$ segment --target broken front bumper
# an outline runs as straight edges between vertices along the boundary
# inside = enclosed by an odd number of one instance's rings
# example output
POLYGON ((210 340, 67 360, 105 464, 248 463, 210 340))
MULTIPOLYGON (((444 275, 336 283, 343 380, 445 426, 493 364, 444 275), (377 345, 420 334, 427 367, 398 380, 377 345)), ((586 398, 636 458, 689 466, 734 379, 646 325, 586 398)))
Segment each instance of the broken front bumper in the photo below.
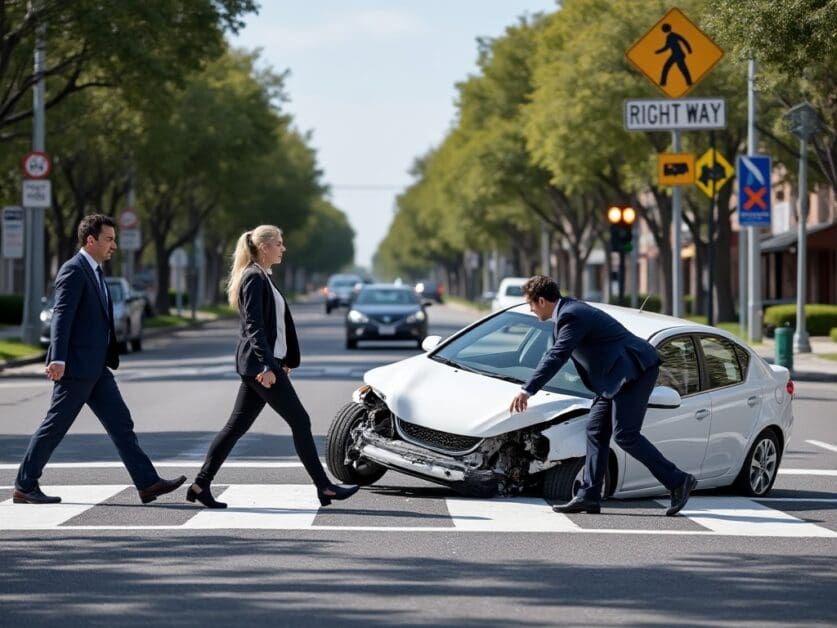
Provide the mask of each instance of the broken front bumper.
POLYGON ((449 456, 431 451, 401 440, 391 440, 369 431, 362 431, 356 441, 356 450, 359 456, 387 468, 447 486, 466 493, 490 496, 497 493, 499 477, 492 471, 479 468, 483 462, 483 455, 477 452, 458 456, 449 456))

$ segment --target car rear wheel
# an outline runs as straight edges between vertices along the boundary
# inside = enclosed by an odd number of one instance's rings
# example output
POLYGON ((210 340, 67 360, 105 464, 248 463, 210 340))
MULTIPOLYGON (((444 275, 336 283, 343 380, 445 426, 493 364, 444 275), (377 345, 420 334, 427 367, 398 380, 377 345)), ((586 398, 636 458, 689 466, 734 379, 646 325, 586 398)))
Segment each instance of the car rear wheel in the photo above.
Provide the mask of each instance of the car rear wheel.
POLYGON ((349 339, 347 338, 346 340, 345 347, 350 350, 352 349, 356 349, 357 347, 357 340, 353 339, 349 339))
POLYGON ((371 485, 381 478, 386 472, 386 468, 362 458, 354 461, 347 461, 347 453, 352 441, 351 431, 365 418, 366 409, 358 403, 351 402, 343 406, 338 412, 333 420, 326 437, 326 444, 325 457, 329 471, 342 482, 363 485, 371 485))
MULTIPOLYGON (((549 501, 565 502, 571 500, 576 494, 583 482, 585 458, 581 457, 564 461, 556 466, 551 468, 545 472, 543 486, 543 498, 549 501)), ((611 480, 611 475, 609 467, 605 473, 604 484, 602 493, 605 497, 610 494, 611 480)))
POLYGON ((772 429, 767 429, 759 434, 745 459, 743 466, 734 484, 735 488, 744 495, 753 497, 760 497, 766 495, 771 489, 776 479, 780 460, 778 439, 772 429))
POLYGON ((137 352, 143 351, 142 350, 142 338, 141 336, 131 340, 131 347, 132 351, 137 352))
POLYGON ((117 346, 119 353, 123 354, 127 354, 130 350, 130 335, 131 331, 130 324, 129 322, 126 326, 125 335, 124 339, 118 342, 117 346))

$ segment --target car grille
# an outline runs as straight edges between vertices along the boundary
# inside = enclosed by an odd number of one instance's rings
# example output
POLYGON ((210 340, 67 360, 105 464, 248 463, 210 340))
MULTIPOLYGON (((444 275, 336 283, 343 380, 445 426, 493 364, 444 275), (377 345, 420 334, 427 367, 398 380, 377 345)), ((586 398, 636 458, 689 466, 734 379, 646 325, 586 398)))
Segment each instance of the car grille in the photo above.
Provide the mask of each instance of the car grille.
POLYGON ((439 451, 451 453, 460 453, 472 450, 481 442, 482 438, 461 435, 435 430, 404 421, 400 417, 397 421, 400 434, 408 441, 439 451))
POLYGON ((402 315, 369 315, 369 318, 373 321, 379 324, 392 325, 396 325, 402 322, 405 317, 402 315))

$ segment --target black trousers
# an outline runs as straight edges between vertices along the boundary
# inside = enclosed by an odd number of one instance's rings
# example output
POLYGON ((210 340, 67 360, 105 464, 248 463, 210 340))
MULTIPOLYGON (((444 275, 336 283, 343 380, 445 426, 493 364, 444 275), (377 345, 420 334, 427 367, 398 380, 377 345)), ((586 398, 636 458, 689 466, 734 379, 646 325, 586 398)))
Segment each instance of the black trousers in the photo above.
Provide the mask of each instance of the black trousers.
POLYGON ((608 458, 611 435, 616 443, 627 453, 645 465, 656 479, 669 490, 681 485, 685 480, 685 475, 640 433, 650 396, 657 379, 659 368, 655 367, 644 372, 640 378, 626 384, 611 400, 600 396, 593 401, 587 428, 587 438, 584 482, 577 494, 583 498, 597 501, 600 499, 608 458))
POLYGON ((160 479, 152 463, 139 444, 129 410, 124 402, 111 371, 105 368, 98 379, 81 379, 63 378, 54 384, 51 404, 46 416, 31 440, 18 472, 15 484, 18 489, 27 492, 36 487, 44 467, 86 403, 106 429, 130 475, 135 486, 139 489, 148 488, 160 479))
POLYGON ((329 486, 330 482, 320 462, 313 437, 309 415, 301 403, 286 373, 280 370, 276 375, 276 382, 271 388, 265 388, 253 377, 243 376, 233 410, 226 424, 214 439, 209 449, 204 463, 196 478, 196 483, 204 487, 209 486, 236 443, 249 429, 264 407, 268 405, 282 417, 291 428, 296 452, 316 487, 322 490, 329 486))

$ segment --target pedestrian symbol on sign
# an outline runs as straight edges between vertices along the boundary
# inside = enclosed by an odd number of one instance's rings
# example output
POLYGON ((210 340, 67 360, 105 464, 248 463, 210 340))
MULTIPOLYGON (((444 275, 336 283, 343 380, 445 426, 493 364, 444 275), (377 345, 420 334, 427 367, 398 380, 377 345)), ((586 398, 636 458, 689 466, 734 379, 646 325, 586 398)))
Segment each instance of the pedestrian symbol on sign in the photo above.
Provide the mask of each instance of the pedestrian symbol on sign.
POLYGON ((659 84, 661 87, 666 85, 667 77, 672 65, 676 64, 682 73, 687 85, 691 86, 692 82, 685 58, 687 53, 691 55, 692 49, 687 40, 680 35, 672 31, 672 26, 668 23, 664 23, 661 28, 666 35, 665 45, 660 49, 655 51, 656 54, 661 54, 668 50, 671 52, 663 67, 661 77, 659 84))

